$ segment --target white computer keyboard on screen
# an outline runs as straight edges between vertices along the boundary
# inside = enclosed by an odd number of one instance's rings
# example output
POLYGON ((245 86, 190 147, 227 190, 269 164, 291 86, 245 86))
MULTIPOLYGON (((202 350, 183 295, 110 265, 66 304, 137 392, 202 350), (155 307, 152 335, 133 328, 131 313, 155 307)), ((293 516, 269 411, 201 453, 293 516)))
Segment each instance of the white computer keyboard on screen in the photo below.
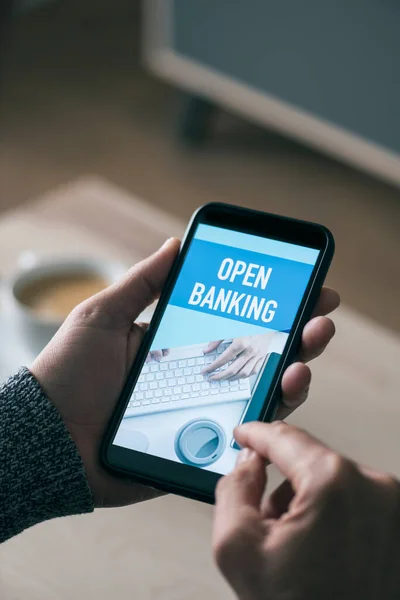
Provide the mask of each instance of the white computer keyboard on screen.
MULTIPOLYGON (((231 343, 224 341, 215 351, 205 355, 203 351, 206 344, 201 344, 171 349, 168 355, 159 362, 153 360, 144 366, 123 418, 139 416, 147 414, 226 402, 230 402, 248 400, 251 396, 251 391, 249 379, 215 381, 210 381, 200 373, 205 366, 212 363, 231 343)), ((226 369, 230 362, 220 369, 226 369)))

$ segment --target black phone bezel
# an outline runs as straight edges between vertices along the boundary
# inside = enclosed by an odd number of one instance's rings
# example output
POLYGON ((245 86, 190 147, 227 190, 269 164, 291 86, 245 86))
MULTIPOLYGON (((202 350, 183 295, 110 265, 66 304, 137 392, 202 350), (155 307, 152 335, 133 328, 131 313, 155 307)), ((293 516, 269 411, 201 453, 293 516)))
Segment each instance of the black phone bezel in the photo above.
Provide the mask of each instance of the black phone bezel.
POLYGON ((217 482, 221 475, 173 461, 113 445, 112 443, 124 413, 133 388, 140 373, 185 258, 198 225, 205 224, 317 249, 320 253, 296 316, 288 341, 262 409, 259 420, 268 421, 273 419, 280 400, 280 383, 284 371, 295 358, 300 344, 302 330, 312 313, 334 253, 334 239, 331 232, 324 226, 314 223, 221 203, 209 203, 198 209, 192 217, 183 239, 180 252, 170 272, 154 314, 134 364, 130 372, 107 430, 101 448, 101 461, 107 469, 129 477, 134 480, 163 490, 210 503, 214 502, 214 493, 217 482))

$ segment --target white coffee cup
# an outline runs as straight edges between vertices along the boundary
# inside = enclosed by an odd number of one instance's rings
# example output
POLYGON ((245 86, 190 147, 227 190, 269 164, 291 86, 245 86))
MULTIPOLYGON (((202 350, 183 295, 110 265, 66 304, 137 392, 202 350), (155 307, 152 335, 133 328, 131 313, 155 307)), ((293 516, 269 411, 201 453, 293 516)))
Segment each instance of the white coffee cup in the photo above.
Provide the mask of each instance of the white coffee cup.
POLYGON ((78 258, 36 259, 31 257, 30 264, 22 265, 17 271, 2 282, 2 296, 5 313, 8 320, 23 344, 36 356, 47 344, 62 324, 65 318, 49 318, 33 312, 31 308, 21 300, 21 294, 27 286, 53 277, 90 275, 100 277, 109 285, 119 280, 126 272, 126 267, 117 262, 100 260, 93 258, 78 258))

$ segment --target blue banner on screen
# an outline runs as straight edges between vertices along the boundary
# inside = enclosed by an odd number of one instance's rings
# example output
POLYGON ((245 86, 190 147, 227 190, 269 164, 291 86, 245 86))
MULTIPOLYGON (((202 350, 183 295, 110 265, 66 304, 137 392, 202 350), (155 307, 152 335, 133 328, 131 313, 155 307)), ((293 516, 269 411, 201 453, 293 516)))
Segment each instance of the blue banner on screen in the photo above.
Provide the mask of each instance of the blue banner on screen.
POLYGON ((289 331, 309 280, 313 267, 312 265, 215 243, 194 239, 177 283, 170 299, 170 304, 179 307, 241 322, 282 331, 289 331))
POLYGON ((202 224, 197 228, 153 341, 114 441, 116 445, 222 474, 230 472, 234 466, 238 450, 233 439, 233 430, 244 418, 257 418, 261 411, 319 254, 319 250, 202 224))

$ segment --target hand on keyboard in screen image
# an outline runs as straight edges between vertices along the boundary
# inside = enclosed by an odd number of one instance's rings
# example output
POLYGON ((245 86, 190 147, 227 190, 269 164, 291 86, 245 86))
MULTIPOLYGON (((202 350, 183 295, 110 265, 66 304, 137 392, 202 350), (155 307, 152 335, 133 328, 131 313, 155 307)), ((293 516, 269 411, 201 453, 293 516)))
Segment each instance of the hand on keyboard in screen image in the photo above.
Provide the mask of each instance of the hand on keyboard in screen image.
POLYGON ((261 342, 263 335, 236 339, 232 341, 217 341, 206 344, 200 344, 160 350, 154 349, 150 352, 144 365, 127 408, 125 416, 130 417, 173 410, 197 407, 213 404, 248 400, 251 396, 250 380, 243 375, 236 376, 244 367, 244 359, 247 355, 246 364, 250 359, 249 347, 252 347, 252 357, 258 361, 267 354, 268 345, 265 339, 261 342), (208 375, 209 372, 218 375, 225 374, 225 366, 217 367, 219 360, 229 368, 239 359, 239 355, 243 355, 237 364, 234 376, 213 378, 208 375), (232 348, 230 359, 225 353, 232 348), (214 372, 219 367, 223 370, 214 372))
POLYGON ((202 370, 202 374, 208 377, 208 380, 212 382, 225 381, 233 382, 237 380, 249 378, 250 376, 258 374, 268 353, 270 345, 274 332, 268 332, 264 334, 236 338, 228 345, 222 340, 210 342, 204 350, 206 358, 216 352, 218 356, 211 361, 207 360, 207 364, 202 370))
POLYGON ((159 350, 154 350, 149 352, 146 359, 146 363, 153 361, 161 362, 169 353, 171 351, 168 349, 163 349, 159 350))

